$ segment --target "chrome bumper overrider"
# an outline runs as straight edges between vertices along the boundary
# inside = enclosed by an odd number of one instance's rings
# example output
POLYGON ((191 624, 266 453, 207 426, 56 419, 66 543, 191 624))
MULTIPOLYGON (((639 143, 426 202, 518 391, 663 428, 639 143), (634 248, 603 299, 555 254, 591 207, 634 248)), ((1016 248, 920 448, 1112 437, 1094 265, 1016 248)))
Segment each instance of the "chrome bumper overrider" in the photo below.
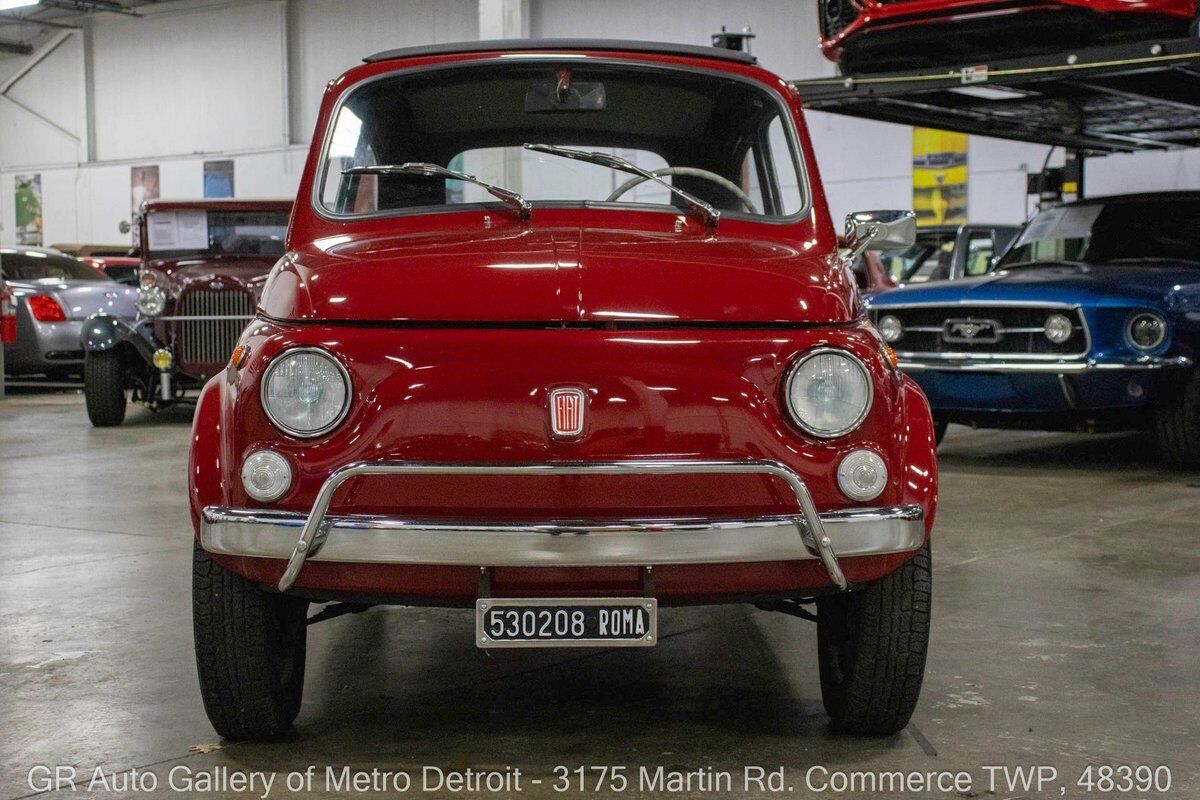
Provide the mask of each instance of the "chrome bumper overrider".
POLYGON ((494 465, 402 463, 392 462, 353 464, 333 472, 321 488, 310 513, 205 507, 201 522, 201 544, 208 553, 289 560, 278 587, 281 592, 292 588, 306 560, 354 563, 434 564, 485 567, 552 566, 638 566, 820 559, 835 584, 844 590, 848 585, 837 557, 909 552, 921 547, 926 536, 922 508, 916 505, 818 513, 800 476, 782 463, 770 461, 637 461, 625 462, 494 465), (569 475, 667 475, 706 473, 752 473, 772 475, 788 484, 795 496, 799 513, 738 520, 689 518, 511 523, 470 522, 436 523, 363 515, 328 515, 328 507, 337 488, 351 477, 367 475, 467 475, 490 476, 569 475))
POLYGON ((943 357, 926 360, 916 360, 902 356, 898 364, 899 369, 906 372, 923 371, 1020 373, 1076 374, 1097 371, 1149 370, 1191 366, 1192 360, 1186 357, 1157 357, 1147 356, 1126 361, 1066 360, 990 360, 976 356, 965 355, 961 358, 943 357))

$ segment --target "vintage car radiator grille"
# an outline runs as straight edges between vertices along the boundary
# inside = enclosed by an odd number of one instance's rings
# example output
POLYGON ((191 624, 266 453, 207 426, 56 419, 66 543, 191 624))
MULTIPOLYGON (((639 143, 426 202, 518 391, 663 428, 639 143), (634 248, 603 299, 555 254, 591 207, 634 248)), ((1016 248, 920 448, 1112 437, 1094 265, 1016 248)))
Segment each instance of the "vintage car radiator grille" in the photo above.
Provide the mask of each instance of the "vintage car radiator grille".
POLYGON ((254 312, 251 296, 244 288, 238 287, 221 290, 201 289, 187 292, 181 296, 177 315, 184 317, 196 317, 200 319, 184 319, 179 323, 179 359, 182 363, 196 365, 220 365, 228 360, 239 336, 254 312))
POLYGON ((1043 306, 1014 306, 955 305, 951 306, 935 306, 879 307, 871 309, 871 319, 876 322, 885 315, 895 316, 903 325, 903 335, 891 344, 900 356, 954 357, 958 354, 979 354, 991 357, 1008 355, 1053 358, 1084 356, 1088 349, 1088 335, 1078 308, 1043 306), (1071 320, 1073 328, 1070 338, 1061 343, 1053 343, 1044 334, 1046 319, 1054 314, 1060 314, 1071 320))

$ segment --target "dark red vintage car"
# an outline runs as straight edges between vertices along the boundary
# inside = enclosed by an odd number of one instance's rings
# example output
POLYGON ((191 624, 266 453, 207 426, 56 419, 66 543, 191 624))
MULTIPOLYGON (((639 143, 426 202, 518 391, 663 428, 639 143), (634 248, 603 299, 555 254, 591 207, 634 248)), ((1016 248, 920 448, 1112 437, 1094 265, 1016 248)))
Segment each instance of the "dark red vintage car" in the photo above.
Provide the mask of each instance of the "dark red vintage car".
POLYGON ((911 245, 915 221, 911 212, 864 212, 849 219, 848 252, 840 255, 796 93, 744 53, 699 47, 631 42, 560 40, 469 43, 383 52, 328 84, 282 258, 228 366, 205 384, 195 417, 189 476, 196 545, 193 580, 195 637, 203 701, 214 727, 228 739, 269 737, 288 729, 301 705, 308 606, 331 602, 318 618, 379 603, 474 607, 478 647, 649 646, 658 642, 658 606, 744 602, 819 620, 820 673, 826 707, 839 729, 885 735, 904 727, 917 701, 925 659, 931 586, 929 544, 938 488, 933 427, 926 401, 865 317, 847 260, 865 249, 911 245))
POLYGON ((953 63, 985 61, 996 57, 1029 55, 1085 45, 1189 34, 1200 12, 1200 0, 818 0, 821 46, 827 57, 839 63, 844 72, 879 71, 953 63))
POLYGON ((127 391, 154 411, 184 399, 226 365, 241 332, 252 317, 268 272, 284 253, 284 238, 293 202, 278 200, 210 200, 168 201, 156 200, 145 203, 138 216, 140 264, 138 271, 137 319, 131 322, 103 312, 87 319, 83 331, 85 401, 89 418, 95 426, 119 425, 125 418, 127 391))

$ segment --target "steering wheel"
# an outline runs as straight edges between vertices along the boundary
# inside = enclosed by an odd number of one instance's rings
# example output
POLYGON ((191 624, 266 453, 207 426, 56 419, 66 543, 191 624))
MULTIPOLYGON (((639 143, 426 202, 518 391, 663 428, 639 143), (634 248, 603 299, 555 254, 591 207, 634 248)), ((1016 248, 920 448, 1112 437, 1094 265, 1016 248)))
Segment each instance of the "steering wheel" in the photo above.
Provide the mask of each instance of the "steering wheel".
MULTIPOLYGON (((750 213, 755 214, 759 213, 755 205, 751 199, 739 186, 718 174, 703 169, 691 167, 666 167, 651 171, 653 175, 657 177, 679 175, 702 178, 715 183, 735 195, 750 213)), ((650 179, 640 176, 635 176, 619 186, 606 198, 606 202, 614 202, 631 189, 650 179)))

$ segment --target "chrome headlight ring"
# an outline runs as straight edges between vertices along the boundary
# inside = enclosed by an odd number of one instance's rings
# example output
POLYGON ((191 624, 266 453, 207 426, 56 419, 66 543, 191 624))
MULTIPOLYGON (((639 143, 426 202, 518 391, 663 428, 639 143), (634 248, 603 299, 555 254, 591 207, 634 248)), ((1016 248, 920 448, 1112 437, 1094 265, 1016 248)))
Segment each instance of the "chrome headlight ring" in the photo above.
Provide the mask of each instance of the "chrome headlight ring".
POLYGON ((264 412, 274 426, 289 436, 305 439, 315 438, 328 433, 338 427, 345 419, 352 405, 353 385, 348 371, 338 358, 325 349, 316 347, 293 347, 277 353, 265 369, 260 382, 260 402, 264 412), (270 395, 271 382, 276 370, 296 357, 305 355, 318 357, 332 365, 340 378, 343 389, 343 397, 339 411, 323 424, 311 429, 304 429, 289 425, 281 420, 278 409, 273 410, 270 395))
POLYGON ((1136 350, 1150 352, 1161 346, 1166 339, 1168 327, 1165 319, 1157 313, 1142 311, 1131 314, 1126 322, 1125 331, 1126 339, 1136 350), (1145 338, 1148 333, 1151 339, 1145 338), (1138 341, 1141 336, 1144 341, 1138 341))
POLYGON ((815 437, 823 439, 833 439, 847 434, 858 428, 866 418, 872 408, 874 399, 874 388, 870 373, 863 362, 856 356, 847 350, 836 347, 818 347, 802 353, 789 368, 784 386, 784 405, 791 420, 803 431, 815 437), (797 382, 801 377, 803 367, 812 360, 822 356, 837 356, 851 366, 863 383, 861 408, 850 418, 834 428, 818 428, 809 420, 805 420, 793 401, 797 382))

